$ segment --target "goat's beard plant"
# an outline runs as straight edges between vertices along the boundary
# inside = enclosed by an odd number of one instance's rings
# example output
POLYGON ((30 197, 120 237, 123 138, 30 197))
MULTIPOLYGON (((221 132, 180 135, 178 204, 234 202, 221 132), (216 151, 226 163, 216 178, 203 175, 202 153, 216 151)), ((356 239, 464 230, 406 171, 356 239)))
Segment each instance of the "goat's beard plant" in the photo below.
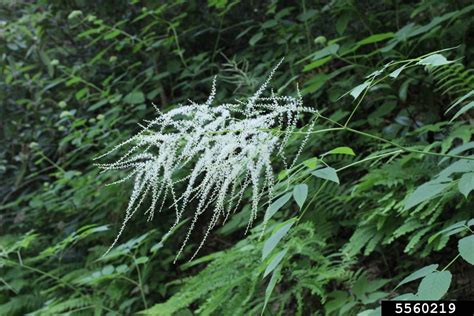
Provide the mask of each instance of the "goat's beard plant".
POLYGON ((157 108, 158 117, 148 122, 138 134, 116 146, 110 151, 96 158, 100 159, 126 146, 131 148, 115 162, 96 165, 105 170, 129 169, 129 175, 111 184, 115 184, 133 179, 134 185, 120 230, 107 253, 114 247, 129 221, 144 203, 147 196, 152 200, 145 213, 149 220, 153 219, 156 210, 161 211, 168 199, 175 213, 175 221, 170 229, 169 233, 180 223, 191 200, 198 205, 193 208, 194 215, 185 239, 176 257, 182 252, 201 215, 208 209, 212 209, 212 216, 201 242, 190 260, 194 258, 203 245, 210 231, 221 221, 225 223, 229 216, 238 208, 247 189, 251 190, 251 211, 247 227, 247 231, 256 219, 258 207, 262 198, 266 193, 270 200, 275 182, 271 161, 273 157, 279 157, 287 168, 291 169, 306 143, 313 124, 308 127, 308 131, 289 167, 284 151, 291 133, 296 127, 301 113, 313 113, 317 111, 303 106, 299 89, 297 98, 289 96, 276 96, 272 91, 269 97, 262 96, 280 62, 257 92, 245 102, 212 106, 216 93, 216 81, 214 77, 211 93, 206 103, 200 104, 191 102, 162 114, 157 108), (184 193, 177 194, 175 188, 178 183, 185 183, 184 193), (180 170, 189 170, 188 175, 181 178, 176 177, 180 170))

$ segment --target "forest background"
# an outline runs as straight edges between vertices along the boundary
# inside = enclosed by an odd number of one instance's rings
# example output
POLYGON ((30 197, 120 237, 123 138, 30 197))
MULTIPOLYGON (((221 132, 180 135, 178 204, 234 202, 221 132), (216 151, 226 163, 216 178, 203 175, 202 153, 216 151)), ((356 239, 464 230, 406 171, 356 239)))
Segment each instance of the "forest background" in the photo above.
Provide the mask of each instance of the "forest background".
POLYGON ((0 315, 128 315, 138 313, 156 315, 380 315, 380 299, 474 299, 474 211, 471 191, 474 187, 472 108, 474 104, 474 5, 469 1, 361 1, 343 0, 321 1, 234 1, 222 0, 196 1, 79 1, 0 1, 0 315), (213 213, 205 213, 176 263, 175 258, 185 238, 195 204, 191 203, 182 223, 166 235, 174 220, 174 211, 167 207, 150 222, 145 215, 135 214, 112 251, 103 256, 120 229, 132 187, 131 183, 104 186, 124 175, 122 171, 102 174, 92 159, 140 131, 146 119, 156 116, 155 106, 164 113, 191 100, 204 103, 211 90, 213 76, 217 76, 217 101, 250 98, 283 57, 283 62, 270 82, 275 93, 296 96, 298 84, 306 107, 319 111, 316 115, 302 114, 296 130, 304 133, 317 114, 328 118, 315 120, 313 131, 336 128, 332 133, 291 134, 286 150, 294 155, 309 134, 295 170, 288 172, 279 160, 272 161, 277 180, 286 185, 277 186, 274 199, 260 205, 254 228, 244 235, 251 210, 251 193, 245 192, 242 204, 225 224, 213 229, 195 259, 189 262, 201 242, 213 213), (260 231, 265 212, 269 220, 262 237, 260 231))

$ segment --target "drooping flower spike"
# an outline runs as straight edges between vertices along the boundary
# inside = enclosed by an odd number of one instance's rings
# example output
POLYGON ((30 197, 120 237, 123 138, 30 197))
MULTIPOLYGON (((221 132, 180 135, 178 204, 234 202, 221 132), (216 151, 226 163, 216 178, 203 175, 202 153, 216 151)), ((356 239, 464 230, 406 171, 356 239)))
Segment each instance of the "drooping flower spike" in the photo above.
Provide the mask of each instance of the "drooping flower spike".
MULTIPOLYGON (((272 91, 270 96, 262 97, 281 61, 279 62, 256 93, 245 102, 229 103, 213 106, 216 94, 216 78, 214 78, 209 98, 202 104, 191 102, 164 113, 157 111, 157 117, 146 124, 138 134, 116 146, 110 151, 96 158, 101 159, 123 148, 130 148, 115 162, 96 165, 105 171, 128 169, 129 175, 111 184, 115 184, 134 179, 134 185, 121 227, 114 241, 106 253, 112 249, 119 239, 129 221, 149 196, 151 201, 145 213, 151 221, 157 211, 161 213, 166 201, 171 201, 169 205, 175 211, 175 220, 170 232, 181 222, 189 204, 193 200, 192 220, 183 243, 176 257, 183 251, 201 215, 208 209, 213 213, 203 238, 191 259, 194 258, 203 245, 210 232, 220 221, 224 222, 238 207, 246 190, 251 190, 251 212, 247 227, 247 231, 257 218, 258 207, 264 194, 271 196, 275 182, 271 160, 275 157, 281 157, 287 167, 284 151, 291 133, 295 128, 301 113, 317 113, 314 109, 304 107, 299 90, 297 98, 289 96, 277 96, 272 91), (175 188, 179 184, 185 186, 183 192, 178 195, 175 188), (178 173, 187 172, 186 177, 178 178, 178 173), (273 129, 283 130, 285 133, 274 133, 273 129)), ((304 139, 291 165, 293 166, 308 138, 309 132, 304 139)))

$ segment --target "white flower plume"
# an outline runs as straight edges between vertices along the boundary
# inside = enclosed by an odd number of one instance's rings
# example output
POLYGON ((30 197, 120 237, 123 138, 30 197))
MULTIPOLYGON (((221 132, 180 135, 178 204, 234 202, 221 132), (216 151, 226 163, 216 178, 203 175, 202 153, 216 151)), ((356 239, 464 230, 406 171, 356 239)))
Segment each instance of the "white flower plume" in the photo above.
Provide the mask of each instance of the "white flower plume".
MULTIPOLYGON (((230 214, 238 208, 246 189, 251 190, 251 212, 247 228, 250 228, 257 217, 258 206, 264 194, 268 193, 270 197, 275 183, 271 161, 273 156, 279 156, 288 168, 284 153, 284 149, 301 113, 313 113, 317 111, 303 106, 301 96, 298 89, 298 97, 271 95, 267 97, 262 96, 275 72, 280 62, 257 92, 245 102, 230 103, 213 106, 216 93, 216 78, 214 78, 211 92, 207 101, 202 104, 191 102, 162 114, 158 109, 158 116, 147 123, 138 134, 116 146, 110 151, 96 158, 100 159, 122 148, 130 149, 115 162, 96 165, 105 171, 123 169, 129 170, 129 174, 124 178, 111 184, 134 180, 134 185, 122 225, 114 241, 107 252, 111 250, 123 232, 128 222, 144 203, 148 196, 151 202, 145 213, 151 221, 156 211, 160 212, 168 199, 175 212, 175 221, 169 232, 179 224, 190 202, 193 201, 192 211, 194 215, 185 239, 176 257, 182 252, 201 215, 209 208, 212 212, 212 217, 201 242, 191 259, 192 260, 203 245, 210 231, 221 221, 225 223, 230 214), (177 185, 184 185, 184 192, 178 195, 175 189, 177 185)), ((298 156, 307 140, 309 132, 297 152, 298 156)), ((294 157, 292 166, 298 157, 294 157)))

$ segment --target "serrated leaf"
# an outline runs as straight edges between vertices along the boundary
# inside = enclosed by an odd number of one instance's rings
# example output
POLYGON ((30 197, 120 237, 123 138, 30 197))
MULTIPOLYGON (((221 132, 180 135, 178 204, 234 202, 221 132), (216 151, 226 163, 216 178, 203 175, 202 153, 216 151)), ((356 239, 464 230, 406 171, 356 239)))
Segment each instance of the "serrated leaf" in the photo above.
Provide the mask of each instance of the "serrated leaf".
POLYGON ((337 175, 337 173, 335 169, 330 167, 325 167, 327 168, 318 169, 312 172, 313 175, 320 178, 338 183, 339 185, 339 179, 337 175))
POLYGON ((467 198, 469 194, 474 188, 474 172, 470 172, 472 173, 465 173, 460 179, 458 185, 459 191, 467 198))
POLYGON ((268 208, 265 215, 265 220, 269 220, 283 205, 287 203, 290 198, 291 198, 292 194, 291 192, 285 194, 272 203, 268 208))
POLYGON ((442 271, 440 272, 436 271, 425 276, 420 283, 418 290, 417 296, 419 300, 440 300, 447 292, 450 286, 452 278, 452 274, 448 271, 442 271))
POLYGON ((397 286, 396 288, 400 287, 400 286, 413 281, 424 277, 429 274, 433 272, 437 269, 439 265, 437 264, 433 264, 426 266, 414 272, 408 276, 403 279, 397 286))
POLYGON ((287 249, 284 249, 274 256, 267 266, 264 272, 263 278, 264 278, 274 270, 279 264, 286 254, 287 253, 287 249))
POLYGON ((262 261, 268 256, 277 245, 282 238, 286 235, 294 223, 296 221, 292 219, 292 220, 281 226, 265 241, 262 251, 262 261))
POLYGON ((307 197, 308 193, 308 186, 305 184, 299 184, 295 186, 293 192, 293 196, 296 202, 300 208, 301 209, 307 197))
POLYGON ((474 265, 474 235, 472 235, 461 239, 458 243, 458 247, 459 253, 463 259, 472 265, 474 265))

